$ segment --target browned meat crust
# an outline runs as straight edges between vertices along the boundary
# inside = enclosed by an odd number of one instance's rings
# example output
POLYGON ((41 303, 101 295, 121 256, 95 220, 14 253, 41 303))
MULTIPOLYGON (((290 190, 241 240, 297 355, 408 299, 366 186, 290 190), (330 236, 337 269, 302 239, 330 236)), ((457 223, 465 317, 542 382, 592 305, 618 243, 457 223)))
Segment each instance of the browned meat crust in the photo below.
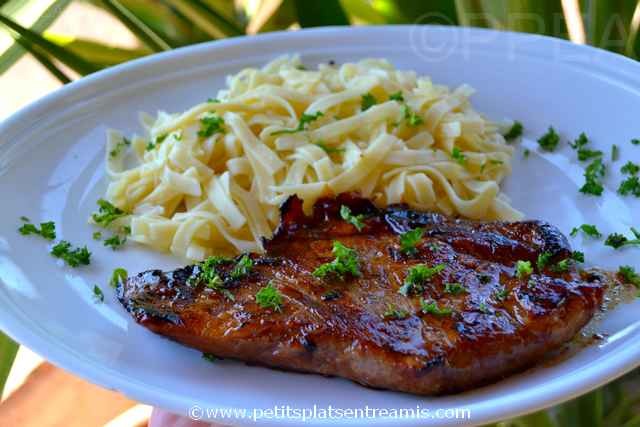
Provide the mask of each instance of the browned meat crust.
MULTIPOLYGON (((601 302, 604 286, 596 276, 582 280, 574 264, 561 273, 535 267, 538 256, 544 252, 551 253, 550 266, 572 255, 567 240, 555 227, 540 221, 484 223, 450 219, 437 214, 416 212, 397 205, 381 211, 365 200, 343 195, 337 200, 323 200, 316 204, 313 217, 304 217, 299 199, 291 199, 282 208, 282 223, 273 240, 266 242, 266 256, 251 255, 255 265, 244 279, 224 281, 234 300, 215 290, 187 281, 199 268, 191 266, 166 273, 154 269, 130 278, 118 290, 119 299, 137 322, 155 332, 208 353, 272 367, 344 377, 372 387, 424 394, 440 394, 460 391, 492 382, 533 365, 548 353, 573 337, 591 318, 601 302), (356 278, 322 280, 311 275, 316 267, 333 259, 331 250, 334 239, 357 251, 362 275, 356 278), (409 267, 420 263, 430 266, 445 264, 444 270, 429 281, 420 294, 406 296, 399 293, 409 267), (281 311, 262 308, 256 303, 255 294, 271 280, 284 299, 281 311), (422 226, 425 232, 414 256, 401 254, 398 233, 422 226), (366 214, 365 227, 360 231, 339 217, 340 205, 349 206, 354 214, 366 214), (450 316, 424 313, 419 302, 423 299, 452 310, 450 316), (514 271, 517 260, 529 260, 535 268, 533 274, 517 278, 514 271), (390 306, 409 314, 398 320, 384 315, 390 306), (445 283, 460 283, 467 291, 455 293, 445 292, 445 283)), ((231 266, 222 266, 221 275, 227 275, 231 266)))

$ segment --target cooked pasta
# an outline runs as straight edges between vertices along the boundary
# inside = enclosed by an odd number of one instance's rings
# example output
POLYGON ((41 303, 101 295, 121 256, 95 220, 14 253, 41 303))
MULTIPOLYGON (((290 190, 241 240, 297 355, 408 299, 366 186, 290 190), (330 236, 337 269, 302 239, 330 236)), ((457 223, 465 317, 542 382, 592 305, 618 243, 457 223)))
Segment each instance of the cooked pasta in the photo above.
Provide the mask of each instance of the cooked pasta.
POLYGON ((500 183, 511 170, 512 148, 506 143, 497 126, 475 111, 468 100, 473 90, 464 84, 453 91, 411 71, 397 70, 384 59, 368 59, 339 66, 320 64, 316 70, 306 70, 296 55, 277 59, 261 68, 248 68, 228 78, 227 87, 216 97, 177 114, 159 112, 156 118, 142 117, 147 134, 126 139, 114 130, 109 133, 107 147, 107 172, 110 180, 105 199, 131 215, 126 218, 134 241, 193 260, 201 260, 215 253, 262 252, 262 238, 269 238, 279 223, 279 207, 289 196, 298 195, 308 213, 318 198, 348 192, 358 193, 380 206, 402 202, 416 209, 485 220, 495 219, 514 220, 521 217, 500 190, 500 183), (127 157, 136 158, 131 167, 127 157))

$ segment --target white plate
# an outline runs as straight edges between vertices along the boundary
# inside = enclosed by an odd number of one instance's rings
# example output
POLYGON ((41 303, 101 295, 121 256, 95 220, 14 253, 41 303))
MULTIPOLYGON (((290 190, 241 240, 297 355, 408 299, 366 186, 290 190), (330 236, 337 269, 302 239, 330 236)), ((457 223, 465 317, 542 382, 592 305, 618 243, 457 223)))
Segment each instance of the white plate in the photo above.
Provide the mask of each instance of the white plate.
MULTIPOLYGON (((631 146, 629 140, 640 136, 640 64, 606 52, 543 37, 462 28, 406 27, 331 28, 238 38, 181 49, 115 67, 69 85, 14 115, 0 126, 0 282, 0 328, 50 361, 91 381, 141 401, 185 414, 193 404, 205 408, 265 408, 288 404, 295 408, 336 408, 468 408, 474 423, 483 423, 542 408, 579 395, 632 369, 640 362, 640 301, 625 305, 608 314, 601 328, 610 338, 554 366, 535 369, 486 387, 459 395, 433 398, 367 389, 345 380, 282 372, 226 361, 212 364, 201 359, 199 353, 163 339, 134 324, 106 284, 113 268, 122 266, 132 273, 153 267, 174 268, 182 262, 132 245, 116 253, 91 240, 92 229, 85 222, 106 186, 103 169, 105 130, 110 126, 131 133, 139 130, 137 111, 182 110, 215 94, 224 83, 224 76, 247 66, 261 65, 279 54, 298 52, 309 66, 333 59, 340 63, 367 57, 386 57, 398 66, 431 75, 435 81, 455 86, 465 82, 475 87, 474 106, 496 120, 509 117, 521 120, 527 129, 523 145, 533 150, 529 159, 522 159, 522 147, 515 156, 514 173, 505 186, 515 205, 530 217, 548 220, 566 232, 584 222, 597 224, 603 232, 626 231, 630 225, 640 225, 640 199, 620 198, 614 193, 621 178, 619 168, 626 159, 640 160, 640 147, 631 146), (584 164, 579 164, 566 142, 584 131, 593 139, 593 145, 608 153, 613 142, 621 147, 621 160, 608 172, 606 195, 597 199, 579 194, 584 164), (89 268, 68 269, 54 262, 43 239, 18 235, 19 216, 56 221, 60 237, 77 244, 89 244, 95 260, 89 268), (563 148, 552 154, 538 154, 534 141, 551 124, 561 131, 563 148), (106 304, 94 304, 91 290, 94 283, 100 284, 106 293, 106 304)), ((598 241, 571 240, 586 252, 587 258, 607 267, 634 263, 639 268, 640 248, 615 252, 598 241)), ((381 416, 373 420, 341 420, 342 424, 425 425, 425 419, 397 419, 381 416)), ((265 425, 299 425, 298 419, 260 420, 265 425)), ((429 420, 430 425, 460 424, 461 420, 429 420)), ((251 420, 241 419, 233 423, 245 425, 251 420)), ((315 425, 330 422, 316 419, 315 425)))

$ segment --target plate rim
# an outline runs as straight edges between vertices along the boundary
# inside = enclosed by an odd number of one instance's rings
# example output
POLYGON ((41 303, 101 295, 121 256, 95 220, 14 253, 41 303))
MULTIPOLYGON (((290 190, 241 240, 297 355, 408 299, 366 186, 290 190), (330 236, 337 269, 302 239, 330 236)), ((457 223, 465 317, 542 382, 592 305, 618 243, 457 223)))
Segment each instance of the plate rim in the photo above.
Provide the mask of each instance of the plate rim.
MULTIPOLYGON (((0 150, 6 150, 13 145, 2 136, 30 121, 26 118, 44 114, 59 102, 66 105, 70 102, 67 97, 71 94, 91 95, 91 88, 97 83, 105 83, 128 74, 135 80, 141 78, 136 73, 156 64, 194 55, 208 54, 252 42, 280 44, 292 38, 329 38, 345 34, 390 33, 408 31, 455 33, 469 32, 472 38, 475 33, 489 33, 495 36, 494 40, 510 37, 519 41, 531 41, 537 38, 543 46, 551 42, 570 52, 582 51, 605 57, 599 67, 581 71, 591 73, 598 73, 605 69, 607 79, 640 87, 640 63, 614 53, 584 45, 577 45, 565 40, 544 36, 476 28, 446 26, 388 25, 361 27, 324 27, 294 31, 284 31, 206 42, 151 55, 99 71, 64 86, 18 110, 0 123, 0 150)), ((0 315, 0 327, 9 337, 33 350, 52 363, 102 387, 118 391, 139 401, 152 402, 167 409, 185 415, 184 408, 194 404, 176 393, 168 393, 163 390, 119 373, 113 368, 94 363, 91 359, 38 330, 38 326, 21 311, 9 303, 0 315)), ((640 345, 612 349, 607 358, 608 364, 604 367, 586 366, 581 373, 543 394, 539 393, 535 399, 520 399, 493 412, 476 408, 472 411, 473 423, 488 423, 539 410, 571 399, 603 385, 640 365, 640 345)), ((411 425, 413 420, 401 420, 390 418, 349 420, 349 424, 380 424, 411 425)), ((0 294, 0 301, 7 302, 5 295, 11 292, 3 282, 4 288, 0 294)), ((280 419, 277 424, 296 425, 296 419, 280 419)), ((436 425, 446 425, 452 420, 429 420, 436 425)), ((262 420, 258 423, 269 424, 269 420, 262 420)), ((550 54, 543 49, 539 54, 550 54)), ((528 55, 524 50, 520 55, 528 55)), ((318 425, 324 422, 315 420, 318 425)))

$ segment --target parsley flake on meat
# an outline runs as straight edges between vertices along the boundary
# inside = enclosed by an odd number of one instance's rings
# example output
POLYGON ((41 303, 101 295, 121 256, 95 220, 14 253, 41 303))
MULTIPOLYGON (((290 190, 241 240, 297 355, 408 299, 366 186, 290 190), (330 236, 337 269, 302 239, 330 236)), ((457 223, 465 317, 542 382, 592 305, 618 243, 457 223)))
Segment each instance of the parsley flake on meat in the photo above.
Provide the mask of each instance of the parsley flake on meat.
POLYGON ((257 292, 255 296, 256 302, 261 308, 265 309, 269 309, 280 312, 282 310, 283 300, 282 296, 278 289, 274 287, 271 280, 266 286, 262 288, 257 292))
POLYGON ((340 209, 340 214, 341 218, 355 227, 358 231, 362 231, 365 226, 363 220, 365 216, 362 214, 354 215, 349 207, 343 204, 340 209))
POLYGON ((338 241, 334 241, 332 252, 335 257, 333 261, 321 265, 312 272, 313 276, 320 278, 324 278, 328 276, 335 276, 344 281, 346 277, 348 275, 355 277, 361 276, 357 251, 347 247, 338 241))
POLYGON ((418 252, 416 247, 421 240, 424 234, 424 228, 417 228, 406 232, 399 235, 399 241, 400 239, 401 252, 407 255, 414 255, 418 252))
POLYGON ((423 313, 427 314, 431 314, 437 316, 450 316, 453 312, 452 308, 446 307, 439 307, 435 301, 427 302, 424 298, 421 302, 421 309, 423 313))
POLYGON ((399 289, 398 292, 403 295, 408 296, 412 294, 416 294, 422 292, 424 289, 424 285, 436 275, 442 272, 446 268, 445 264, 440 264, 430 267, 424 264, 418 264, 408 269, 408 272, 403 284, 399 289))

